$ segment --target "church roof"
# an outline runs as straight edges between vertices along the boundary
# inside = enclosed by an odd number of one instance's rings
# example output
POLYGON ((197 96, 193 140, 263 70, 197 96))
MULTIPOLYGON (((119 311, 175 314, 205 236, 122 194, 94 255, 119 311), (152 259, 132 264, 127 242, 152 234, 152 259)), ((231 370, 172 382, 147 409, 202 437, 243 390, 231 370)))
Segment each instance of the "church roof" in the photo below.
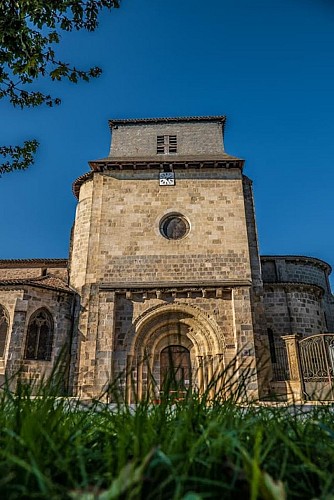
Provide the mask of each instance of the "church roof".
MULTIPOLYGON (((92 170, 98 170, 98 167, 105 165, 109 167, 119 168, 120 165, 126 167, 134 166, 138 168, 158 168, 165 164, 172 164, 173 167, 192 168, 223 166, 218 163, 223 163, 226 168, 226 162, 240 162, 240 166, 243 166, 244 160, 223 152, 218 154, 192 155, 186 154, 188 155, 172 154, 167 155, 127 156, 115 156, 111 155, 101 159, 89 161, 89 164, 92 170)), ((230 165, 231 167, 237 165, 230 165)))
POLYGON ((92 172, 88 172, 79 177, 73 182, 72 187, 72 191, 74 195, 77 199, 79 198, 79 194, 80 190, 82 184, 93 177, 94 172, 90 171, 92 172))
POLYGON ((301 262, 306 264, 307 263, 314 265, 316 265, 327 272, 329 275, 332 271, 332 267, 326 262, 318 258, 313 257, 309 256, 293 255, 261 255, 260 257, 261 261, 266 262, 264 261, 280 260, 291 261, 296 263, 301 262))
POLYGON ((27 278, 21 279, 12 279, 0 280, 0 287, 2 286, 6 287, 7 286, 28 285, 43 288, 55 290, 70 293, 74 293, 74 291, 61 279, 51 274, 47 274, 49 275, 38 277, 27 278))
POLYGON ((68 261, 67 259, 57 258, 34 258, 30 259, 0 259, 0 268, 19 267, 67 267, 68 261))
POLYGON ((147 124, 170 123, 174 123, 189 122, 187 123, 196 122, 216 122, 225 123, 226 119, 226 115, 209 116, 200 116, 178 117, 171 117, 149 118, 125 119, 113 119, 109 120, 109 124, 110 128, 121 125, 136 125, 147 124))
POLYGON ((92 171, 84 174, 76 179, 73 183, 72 188, 74 195, 78 198, 81 185, 86 181, 91 178, 94 172, 102 172, 105 170, 121 170, 129 169, 135 170, 160 169, 167 165, 171 165, 175 169, 184 169, 193 168, 197 169, 206 168, 238 168, 242 170, 244 165, 244 160, 230 155, 224 152, 219 154, 203 155, 166 155, 157 157, 157 155, 147 156, 128 156, 110 156, 101 159, 90 161, 89 164, 92 171))

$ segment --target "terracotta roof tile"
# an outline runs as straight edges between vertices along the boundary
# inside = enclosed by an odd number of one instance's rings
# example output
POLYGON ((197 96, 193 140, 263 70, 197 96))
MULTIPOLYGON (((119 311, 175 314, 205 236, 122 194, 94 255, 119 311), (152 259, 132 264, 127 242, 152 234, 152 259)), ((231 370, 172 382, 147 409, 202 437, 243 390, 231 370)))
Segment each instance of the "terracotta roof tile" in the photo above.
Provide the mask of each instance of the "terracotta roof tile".
POLYGON ((33 286, 50 289, 71 293, 75 292, 61 279, 51 274, 49 274, 41 277, 22 279, 14 279, 0 280, 0 286, 7 286, 26 285, 33 286))
POLYGON ((52 266, 53 267, 67 267, 68 261, 67 259, 51 258, 34 258, 32 259, 0 259, 0 268, 15 267, 37 267, 39 266, 44 267, 44 266, 48 267, 52 266))

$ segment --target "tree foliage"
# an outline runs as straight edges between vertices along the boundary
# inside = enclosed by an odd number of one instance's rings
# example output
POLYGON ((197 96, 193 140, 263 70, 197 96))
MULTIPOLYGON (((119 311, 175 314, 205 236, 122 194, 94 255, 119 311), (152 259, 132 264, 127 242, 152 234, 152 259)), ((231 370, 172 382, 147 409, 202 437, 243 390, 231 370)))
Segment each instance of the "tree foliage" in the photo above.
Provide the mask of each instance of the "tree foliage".
MULTIPOLYGON (((0 0, 0 99, 8 99, 13 106, 22 108, 39 106, 44 104, 50 107, 61 104, 60 98, 40 91, 35 87, 40 78, 46 78, 52 81, 60 81, 64 79, 74 83, 85 81, 98 77, 101 73, 101 69, 93 66, 85 71, 57 58, 56 47, 61 41, 61 32, 69 32, 77 30, 93 31, 97 28, 100 11, 104 8, 110 9, 119 7, 120 0, 0 0)), ((23 146, 0 146, 0 156, 5 157, 5 162, 0 165, 0 174, 14 170, 27 168, 32 163, 38 144, 36 140, 26 141, 23 146)))
POLYGON ((0 146, 0 154, 5 160, 0 164, 0 177, 1 174, 10 172, 14 170, 23 170, 33 163, 34 159, 34 153, 36 153, 38 146, 38 142, 35 140, 28 141, 24 141, 23 146, 0 146))

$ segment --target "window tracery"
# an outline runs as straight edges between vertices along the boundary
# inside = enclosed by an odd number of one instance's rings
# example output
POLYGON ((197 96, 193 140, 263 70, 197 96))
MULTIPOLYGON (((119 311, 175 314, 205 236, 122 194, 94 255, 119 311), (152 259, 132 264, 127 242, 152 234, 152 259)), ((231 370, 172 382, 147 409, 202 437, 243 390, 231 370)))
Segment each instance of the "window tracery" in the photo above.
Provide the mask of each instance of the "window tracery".
POLYGON ((49 312, 44 309, 40 309, 31 316, 28 327, 25 354, 25 359, 36 360, 42 360, 49 361, 51 358, 53 335, 53 321, 49 312))

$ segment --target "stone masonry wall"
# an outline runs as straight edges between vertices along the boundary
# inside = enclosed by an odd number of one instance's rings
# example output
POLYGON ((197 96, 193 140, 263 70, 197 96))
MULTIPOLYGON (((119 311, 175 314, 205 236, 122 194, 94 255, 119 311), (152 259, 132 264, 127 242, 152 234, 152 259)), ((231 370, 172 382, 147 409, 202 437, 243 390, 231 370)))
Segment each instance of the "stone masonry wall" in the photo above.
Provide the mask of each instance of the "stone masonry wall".
POLYGON ((58 267, 48 266, 47 263, 42 265, 37 263, 32 265, 28 262, 23 262, 21 265, 7 264, 7 268, 0 265, 0 280, 19 279, 21 280, 26 278, 28 279, 42 276, 44 274, 49 273, 62 279, 67 283, 68 275, 67 266, 62 267, 58 267))
POLYGON ((240 287, 229 291, 223 292, 221 297, 204 297, 200 291, 190 293, 161 291, 158 299, 155 292, 139 292, 133 291, 130 298, 126 298, 124 293, 119 294, 111 290, 98 290, 96 286, 84 287, 82 304, 84 312, 81 319, 80 335, 81 341, 77 377, 77 394, 81 397, 99 397, 109 385, 112 380, 118 380, 117 385, 121 384, 124 389, 128 347, 124 346, 125 338, 129 343, 129 334, 139 318, 152 309, 166 304, 187 305, 201 311, 205 316, 210 317, 217 323, 225 349, 222 351, 224 367, 232 362, 235 370, 238 366, 238 373, 242 377, 243 372, 247 376, 248 390, 253 398, 257 393, 257 380, 251 310, 249 298, 249 289, 240 287))
POLYGON ((326 320, 325 321, 328 333, 329 332, 334 333, 334 299, 333 295, 326 294, 322 302, 326 320))
POLYGON ((312 261, 302 260, 297 257, 295 259, 291 258, 284 258, 283 256, 277 258, 273 257, 269 261, 267 257, 263 257, 262 266, 263 282, 293 282, 314 284, 320 286, 327 292, 329 287, 327 274, 323 266, 317 264, 317 260, 312 261))
POLYGON ((125 173, 95 174, 92 198, 87 198, 85 189, 79 203, 85 202, 87 209, 78 209, 73 241, 73 251, 71 267, 71 285, 78 289, 85 282, 127 283, 140 282, 215 280, 250 280, 251 276, 242 182, 240 171, 222 169, 216 173, 216 178, 210 178, 213 172, 208 172, 208 179, 198 180, 196 171, 176 175, 176 186, 159 186, 157 172, 147 172, 144 183, 140 173, 136 175, 125 173), (189 221, 191 232, 182 240, 169 240, 160 235, 159 222, 167 213, 182 213, 189 221))
POLYGON ((274 260, 270 260, 272 261, 262 261, 261 263, 263 281, 271 283, 276 283, 278 280, 277 272, 276 268, 276 264, 274 260))
POLYGON ((304 263, 296 263, 292 261, 286 261, 286 277, 287 281, 291 281, 295 282, 315 284, 321 286, 326 293, 328 290, 328 282, 326 274, 324 270, 312 264, 304 263))
POLYGON ((46 377, 51 374, 52 369, 65 345, 69 347, 71 333, 72 319, 71 315, 72 311, 72 302, 73 298, 71 294, 27 286, 22 290, 18 291, 10 290, 3 292, 8 297, 7 304, 16 296, 16 301, 11 310, 10 335, 8 341, 8 355, 5 361, 5 369, 9 377, 14 376, 20 369, 25 378, 39 380, 45 375, 46 377), (52 354, 51 361, 45 361, 25 360, 24 357, 27 329, 31 315, 37 310, 44 307, 51 313, 54 323, 54 332, 52 354))
POLYGON ((91 231, 91 213, 92 203, 93 181, 89 181, 82 186, 80 192, 80 199, 76 211, 75 223, 74 224, 72 236, 72 248, 70 266, 70 280, 71 284, 74 288, 79 289, 85 284, 87 267, 89 243, 91 231))
MULTIPOLYGON (((255 367, 255 359, 253 331, 250 307, 246 306, 249 300, 249 293, 248 289, 239 288, 229 292, 223 292, 221 298, 213 297, 203 297, 201 292, 183 293, 174 293, 175 297, 162 291, 160 299, 154 298, 154 293, 144 295, 148 298, 143 300, 138 293, 138 299, 134 297, 131 301, 123 296, 117 296, 115 307, 114 372, 121 380, 126 368, 127 351, 124 342, 125 337, 129 342, 129 333, 136 319, 145 315, 145 313, 153 308, 168 304, 174 304, 182 306, 187 305, 202 312, 210 318, 217 324, 221 343, 225 347, 222 351, 221 370, 231 364, 234 370, 240 370, 240 374, 251 366, 255 367)), ((252 374, 247 374, 250 391, 257 391, 257 383, 256 372, 252 374)), ((160 375, 158 370, 154 375, 158 386, 160 382, 160 375)), ((204 345, 201 345, 201 352, 204 357, 207 353, 204 345)), ((133 342, 135 336, 135 330, 132 335, 133 342)), ((209 354, 214 355, 219 353, 212 352, 209 354)), ((156 354, 158 361, 160 352, 156 354)))
MULTIPOLYGON (((247 385, 249 391, 257 394, 258 387, 254 345, 253 314, 259 314, 261 301, 259 293, 252 312, 251 279, 262 288, 253 209, 250 205, 245 208, 245 193, 241 168, 204 167, 199 168, 174 166, 175 186, 159 186, 159 174, 163 168, 153 168, 149 163, 138 169, 106 167, 105 171, 94 173, 92 180, 81 185, 73 239, 73 245, 70 269, 70 283, 81 295, 81 309, 77 340, 77 371, 74 377, 78 395, 85 397, 97 396, 109 385, 111 373, 119 373, 129 362, 128 346, 121 346, 122 338, 148 308, 168 302, 163 297, 165 288, 178 288, 172 297, 175 304, 193 305, 214 319, 226 339, 226 353, 203 353, 218 356, 224 355, 226 363, 238 354, 238 375, 252 373, 247 385), (181 239, 167 239, 161 233, 161 221, 170 214, 180 214, 188 221, 189 233, 181 239), (218 298, 209 296, 201 289, 212 286, 230 290, 229 303, 222 305, 218 298), (123 295, 127 293, 134 294, 143 287, 153 289, 153 296, 143 296, 138 301, 123 295), (183 286, 199 288, 198 295, 180 296, 183 286), (161 287, 159 297, 154 295, 161 287)), ((151 157, 164 163, 164 157, 207 157, 216 155, 223 159, 224 153, 221 123, 207 122, 186 123, 181 121, 177 123, 131 124, 115 124, 112 130, 111 158, 151 157), (157 155, 157 135, 177 135, 177 154, 157 155)))
POLYGON ((177 135, 177 155, 173 154, 173 156, 182 155, 203 155, 218 154, 223 152, 222 125, 219 123, 174 123, 165 123, 167 124, 127 125, 121 125, 112 130, 112 143, 110 153, 111 156, 120 156, 124 157, 141 156, 157 156, 157 135, 177 135))
POLYGON ((272 287, 266 284, 265 289, 264 300, 267 323, 268 328, 272 329, 274 336, 279 336, 296 333, 306 336, 318 333, 322 333, 326 331, 323 310, 321 304, 321 298, 319 294, 319 290, 313 290, 310 286, 308 291, 306 287, 290 286, 291 287, 278 286, 272 287))
POLYGON ((268 389, 268 381, 270 377, 270 366, 269 359, 270 357, 263 297, 264 292, 263 289, 261 266, 258 248, 258 243, 253 194, 252 185, 252 181, 243 175, 243 185, 245 204, 245 209, 251 266, 252 278, 251 299, 254 336, 256 350, 259 386, 261 389, 261 396, 265 395, 268 389))
MULTIPOLYGON (((321 308, 320 314, 323 327, 322 332, 334 332, 334 298, 331 292, 328 276, 331 270, 327 264, 319 260, 305 257, 290 257, 278 256, 268 257, 262 257, 262 272, 264 283, 306 283, 319 286, 324 291, 320 300, 321 308)), ((314 325, 318 324, 319 318, 315 317, 313 321, 314 325)), ((315 327, 309 326, 306 328, 313 331, 315 327)), ((319 329, 316 333, 320 333, 319 329)))
POLYGON ((10 342, 12 329, 14 321, 15 312, 17 305, 19 308, 23 297, 24 291, 19 289, 10 289, 8 290, 0 289, 0 303, 4 308, 9 320, 8 331, 6 340, 6 344, 3 358, 0 358, 0 376, 4 375, 6 366, 7 360, 10 354, 9 351, 10 342))

